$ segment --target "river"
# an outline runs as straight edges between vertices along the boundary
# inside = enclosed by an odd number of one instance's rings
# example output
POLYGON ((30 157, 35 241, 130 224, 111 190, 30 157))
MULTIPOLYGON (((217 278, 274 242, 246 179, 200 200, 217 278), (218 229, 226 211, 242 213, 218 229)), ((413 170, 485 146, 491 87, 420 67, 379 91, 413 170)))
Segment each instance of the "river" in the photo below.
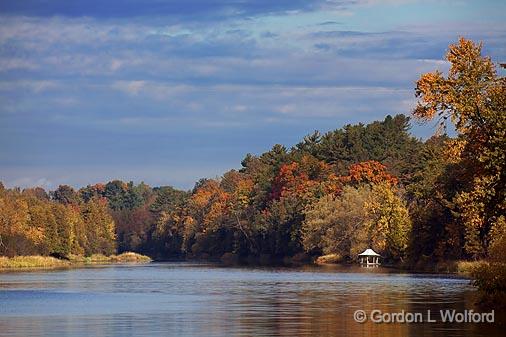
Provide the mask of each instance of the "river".
POLYGON ((266 267, 223 267, 218 265, 194 263, 153 263, 144 265, 112 265, 70 269, 17 272, 0 272, 0 336, 116 336, 120 337, 135 336, 324 336, 502 336, 504 326, 498 323, 499 315, 495 312, 495 323, 441 323, 440 311, 453 309, 460 313, 466 310, 485 311, 475 307, 476 294, 468 280, 454 276, 400 273, 381 268, 339 267, 310 267, 288 268, 266 267), (387 320, 394 313, 420 313, 425 321, 416 323, 375 323, 371 321, 374 309, 375 319, 387 320), (367 322, 359 323, 354 320, 356 310, 364 310, 367 322), (426 322, 429 310, 434 322, 426 322))

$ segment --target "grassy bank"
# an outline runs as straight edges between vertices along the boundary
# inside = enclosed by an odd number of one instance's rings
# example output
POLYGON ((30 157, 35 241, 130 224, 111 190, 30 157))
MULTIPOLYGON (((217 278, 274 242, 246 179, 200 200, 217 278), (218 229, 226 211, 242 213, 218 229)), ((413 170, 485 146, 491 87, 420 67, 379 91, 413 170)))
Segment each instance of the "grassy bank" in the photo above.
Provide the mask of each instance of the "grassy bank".
POLYGON ((9 258, 9 257, 0 256, 0 269, 12 269, 35 268, 46 268, 69 267, 82 265, 97 264, 122 263, 146 263, 152 260, 147 256, 131 252, 126 252, 118 255, 107 256, 100 254, 95 254, 88 256, 71 255, 66 259, 59 259, 47 256, 18 256, 9 258))
POLYGON ((68 261, 45 256, 17 256, 11 258, 2 256, 0 259, 0 268, 16 269, 19 268, 45 268, 60 267, 69 266, 71 263, 68 261))

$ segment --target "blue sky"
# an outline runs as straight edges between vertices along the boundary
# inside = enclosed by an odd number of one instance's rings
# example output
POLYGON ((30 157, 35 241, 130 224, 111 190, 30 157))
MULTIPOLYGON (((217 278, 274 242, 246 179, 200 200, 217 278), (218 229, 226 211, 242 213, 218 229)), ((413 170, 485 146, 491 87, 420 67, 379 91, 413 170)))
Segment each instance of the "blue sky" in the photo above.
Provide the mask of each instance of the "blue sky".
MULTIPOLYGON (((262 153, 278 142, 289 147, 313 130, 328 131, 348 123, 367 122, 383 118, 386 114, 409 113, 414 103, 413 84, 421 73, 449 66, 442 60, 448 44, 463 36, 484 42, 484 52, 497 61, 506 60, 506 1, 323 0, 319 1, 285 0, 236 1, 208 0, 46 1, 42 0, 0 1, 0 180, 7 186, 41 186, 52 189, 63 183, 79 186, 117 178, 156 185, 170 185, 189 189, 200 177, 214 177, 231 168, 238 168, 245 153, 262 153)), ((432 126, 413 125, 415 136, 426 137, 434 131, 432 126)))

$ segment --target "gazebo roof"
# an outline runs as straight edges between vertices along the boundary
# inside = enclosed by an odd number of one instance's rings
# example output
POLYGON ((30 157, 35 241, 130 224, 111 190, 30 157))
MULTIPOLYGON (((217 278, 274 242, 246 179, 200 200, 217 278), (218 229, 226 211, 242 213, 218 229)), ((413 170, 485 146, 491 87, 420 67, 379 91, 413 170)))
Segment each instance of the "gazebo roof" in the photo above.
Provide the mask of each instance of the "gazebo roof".
POLYGON ((360 256, 381 256, 373 250, 369 248, 367 249, 363 252, 357 255, 360 256))

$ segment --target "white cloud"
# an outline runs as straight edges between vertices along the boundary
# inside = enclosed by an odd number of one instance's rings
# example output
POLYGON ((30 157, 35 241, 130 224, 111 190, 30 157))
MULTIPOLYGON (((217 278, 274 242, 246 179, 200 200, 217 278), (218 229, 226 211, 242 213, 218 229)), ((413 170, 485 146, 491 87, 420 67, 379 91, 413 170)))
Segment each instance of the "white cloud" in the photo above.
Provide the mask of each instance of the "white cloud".
POLYGON ((145 87, 146 83, 145 81, 137 80, 135 81, 118 81, 114 83, 113 82, 112 88, 115 89, 126 92, 126 93, 136 95, 145 87))

